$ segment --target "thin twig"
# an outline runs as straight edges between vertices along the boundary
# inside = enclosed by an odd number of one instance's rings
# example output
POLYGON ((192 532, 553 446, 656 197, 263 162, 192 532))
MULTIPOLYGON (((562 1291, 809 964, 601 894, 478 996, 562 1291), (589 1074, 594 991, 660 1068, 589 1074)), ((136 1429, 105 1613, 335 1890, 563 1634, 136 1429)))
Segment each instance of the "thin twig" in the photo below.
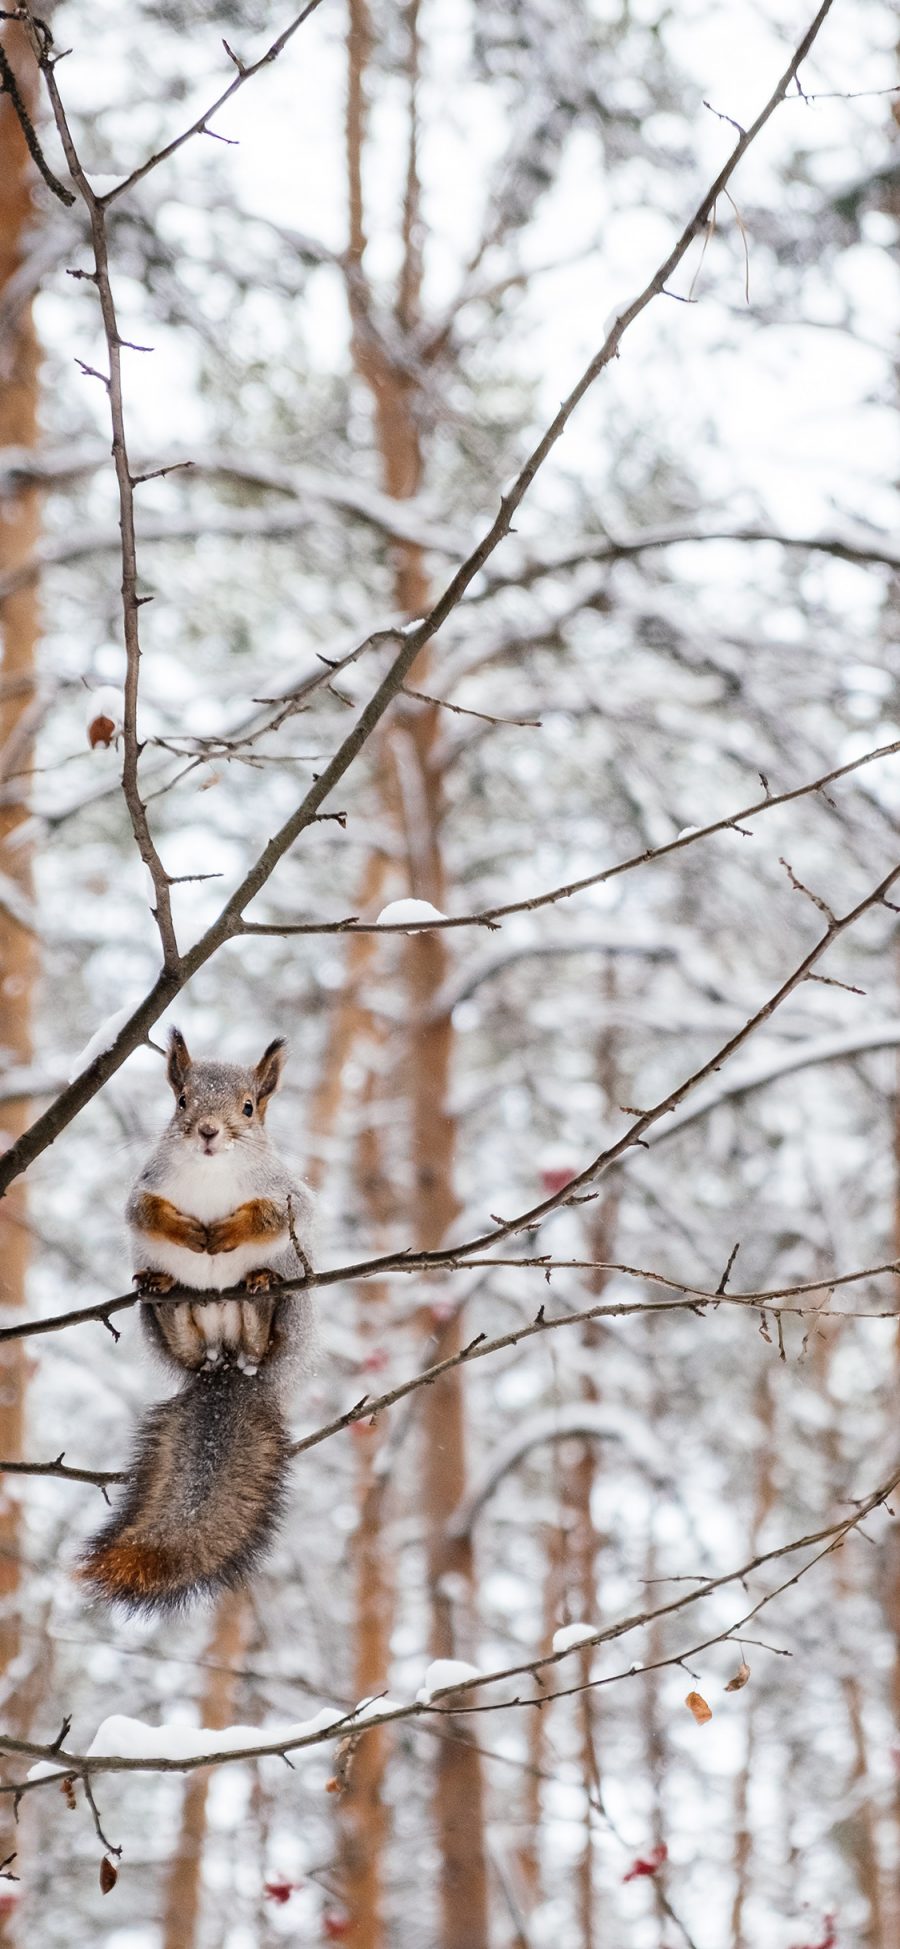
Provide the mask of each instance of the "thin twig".
POLYGON ((162 163, 167 160, 196 135, 211 133, 207 125, 214 115, 251 79, 264 67, 276 60, 298 30, 318 7, 322 0, 307 0, 307 4, 253 63, 241 64, 226 43, 226 52, 239 71, 231 82, 191 125, 98 199, 103 206, 108 206, 125 194, 162 163))
POLYGON ((432 921, 381 924, 352 918, 333 922, 289 923, 242 922, 241 931, 253 934, 287 936, 298 934, 374 932, 379 933, 425 931, 492 925, 517 913, 537 911, 667 857, 720 832, 734 830, 747 819, 819 791, 871 762, 900 753, 900 740, 895 740, 829 771, 816 779, 776 795, 767 790, 765 796, 704 826, 693 828, 672 840, 642 851, 598 872, 532 896, 464 915, 450 916, 432 921))

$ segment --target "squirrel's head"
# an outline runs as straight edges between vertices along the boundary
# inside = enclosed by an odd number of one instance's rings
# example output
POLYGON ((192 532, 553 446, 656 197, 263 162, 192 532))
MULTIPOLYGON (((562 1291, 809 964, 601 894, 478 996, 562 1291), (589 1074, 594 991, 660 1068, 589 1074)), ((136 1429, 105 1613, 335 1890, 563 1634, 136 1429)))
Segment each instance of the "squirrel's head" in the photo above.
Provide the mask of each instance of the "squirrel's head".
POLYGON ((166 1073, 176 1101, 171 1127, 203 1155, 213 1156, 238 1143, 261 1138, 269 1102, 279 1084, 287 1047, 282 1037, 271 1042, 254 1068, 218 1062, 193 1062, 180 1029, 171 1029, 166 1073))

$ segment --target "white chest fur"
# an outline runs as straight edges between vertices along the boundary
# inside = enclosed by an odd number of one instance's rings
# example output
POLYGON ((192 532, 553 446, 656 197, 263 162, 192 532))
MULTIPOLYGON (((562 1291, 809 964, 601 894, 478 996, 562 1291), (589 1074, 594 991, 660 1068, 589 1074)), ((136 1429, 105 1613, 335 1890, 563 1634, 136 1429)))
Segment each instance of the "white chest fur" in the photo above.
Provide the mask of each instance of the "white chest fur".
POLYGON ((280 1248, 282 1241, 277 1239, 242 1246, 228 1253, 219 1254, 195 1253, 156 1236, 149 1242, 138 1234, 136 1238, 135 1261, 139 1264, 170 1274, 178 1283, 197 1291, 222 1291, 240 1283, 249 1272, 269 1263, 274 1249, 280 1248))
MULTIPOLYGON (((235 1143, 209 1157, 188 1143, 167 1172, 155 1176, 153 1190, 171 1201, 178 1210, 205 1223, 228 1216, 242 1204, 263 1193, 255 1167, 256 1159, 248 1147, 235 1143)), ((214 1255, 192 1251, 159 1235, 150 1236, 134 1229, 135 1269, 144 1266, 167 1273, 182 1284, 198 1291, 220 1291, 239 1284, 249 1272, 271 1262, 272 1254, 284 1246, 289 1235, 240 1246, 233 1251, 214 1255)))
POLYGON ((193 1145, 185 1144, 183 1157, 179 1158, 165 1178, 155 1184, 154 1189, 175 1204, 179 1210, 206 1223, 227 1216, 248 1199, 258 1195, 253 1179, 252 1159, 238 1142, 208 1157, 193 1145))

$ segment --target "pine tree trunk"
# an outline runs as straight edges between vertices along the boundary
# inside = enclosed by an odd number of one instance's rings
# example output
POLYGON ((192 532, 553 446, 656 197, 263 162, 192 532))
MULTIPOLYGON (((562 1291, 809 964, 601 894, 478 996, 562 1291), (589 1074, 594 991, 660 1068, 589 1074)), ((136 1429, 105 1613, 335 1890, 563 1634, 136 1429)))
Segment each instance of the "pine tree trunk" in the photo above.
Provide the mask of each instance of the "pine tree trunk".
MULTIPOLYGON (((199 1938, 202 1895, 202 1866, 206 1829, 206 1805, 210 1774, 199 1769, 186 1775, 180 1837, 167 1880, 163 1924, 163 1949, 193 1949, 199 1938)), ((226 1727, 232 1720, 236 1673, 244 1651, 248 1617, 246 1598, 241 1592, 229 1592, 219 1602, 208 1648, 209 1671, 200 1707, 201 1725, 211 1729, 226 1727)))
MULTIPOLYGON (((410 1001, 409 1085, 415 1178, 412 1228, 415 1245, 429 1249, 442 1243, 456 1214, 454 1179, 456 1130, 449 1106, 453 1030, 448 1013, 436 1006, 447 972, 445 936, 439 932, 411 936, 406 956, 410 1001)), ((474 1607, 475 1576, 472 1533, 451 1537, 450 1521, 466 1490, 466 1434, 463 1383, 458 1368, 444 1375, 424 1393, 422 1423, 427 1570, 431 1603, 431 1650, 434 1658, 469 1657, 475 1647, 467 1639, 474 1607)), ((435 1814, 441 1860, 441 1949, 483 1949, 488 1940, 488 1904, 481 1761, 466 1718, 447 1722, 449 1737, 438 1745, 436 1765, 435 1814)), ((408 731, 418 787, 414 841, 409 820, 410 891, 445 910, 446 890, 440 842, 442 776, 437 755, 438 710, 425 706, 414 717, 408 731)), ((446 1319, 441 1305, 424 1311, 426 1331, 435 1338, 430 1358, 438 1362, 458 1352, 464 1343, 464 1316, 455 1310, 446 1319)), ((423 682, 417 666, 413 682, 423 682)))
MULTIPOLYGON (((0 870, 12 883, 23 904, 30 904, 32 890, 31 849, 10 843, 28 813, 39 621, 36 591, 30 586, 6 597, 0 605, 0 870)), ((38 438, 39 353, 30 302, 13 315, 0 341, 0 447, 36 448, 38 438)), ((8 96, 0 97, 0 301, 24 259, 33 222, 32 169, 22 132, 8 96)), ((35 936, 4 905, 0 907, 0 988, 3 1044, 10 1061, 27 1065, 31 1062, 33 994, 38 968, 35 936)), ((24 1305, 30 1253, 24 1183, 19 1179, 0 1206, 0 1297, 5 1307, 24 1305)), ((5 1671, 19 1651, 17 1596, 20 1578, 19 1505, 0 1494, 0 1670, 5 1671)), ((12 1342, 0 1349, 0 1458, 17 1459, 23 1450, 26 1367, 22 1343, 12 1342)), ((39 496, 33 488, 13 491, 0 507, 0 575, 12 570, 34 555, 39 531, 39 496)), ((16 26, 3 26, 4 48, 18 78, 22 97, 34 108, 35 64, 23 32, 16 26)), ((23 1098, 4 1107, 3 1122, 9 1140, 15 1140, 29 1123, 29 1101, 23 1098)), ((7 1801, 0 1817, 0 1859, 17 1847, 7 1801)), ((6 1721, 12 1731, 26 1731, 24 1697, 14 1694, 7 1707, 6 1721)), ((0 1912, 0 1946, 12 1940, 10 1915, 0 1912)))
MULTIPOLYGON (((892 1525, 885 1539, 885 1606, 887 1621, 893 1640, 893 1657, 889 1685, 889 1701, 893 1727, 900 1727, 900 1537, 896 1525, 892 1525)), ((894 1276, 894 1307, 900 1317, 900 1055, 896 1059, 893 1113, 894 1184, 893 1247, 897 1270, 894 1276)), ((900 1941, 900 1874, 895 1874, 887 1891, 885 1922, 889 1941, 900 1941)), ((895 1860, 900 1859, 900 1769, 898 1769, 893 1801, 893 1830, 892 1842, 895 1860)), ((894 1341, 894 1387, 900 1386, 900 1325, 894 1341)), ((900 984, 900 956, 896 966, 900 984)))
MULTIPOLYGON (((356 369, 371 392, 384 489, 399 501, 415 496, 423 483, 419 383, 412 360, 397 359, 379 327, 364 268, 366 242, 363 164, 366 128, 366 79, 372 28, 365 0, 350 0, 346 136, 349 224, 347 291, 356 369)), ((410 1229, 415 1245, 439 1245, 457 1211, 454 1189, 455 1127, 449 1108, 453 1028, 448 1014, 435 1009, 448 966, 444 936, 440 933, 411 936, 404 956, 410 1005, 405 1082, 414 1176, 410 1229)), ((431 1646, 433 1657, 459 1656, 457 1594, 464 1593, 463 1608, 471 1610, 474 1582, 471 1538, 448 1540, 448 1522, 463 1494, 466 1480, 464 1403, 459 1373, 451 1373, 427 1391, 422 1409, 427 1570, 432 1611, 431 1646)), ((439 1949, 487 1949, 488 1904, 481 1765, 465 1720, 449 1724, 436 1761, 435 1816, 441 1863, 439 1949)), ((438 706, 418 703, 395 715, 381 733, 379 767, 384 826, 401 828, 408 864, 409 892, 444 909, 445 881, 441 837, 443 794, 438 706)), ((413 0, 404 15, 408 34, 408 154, 402 225, 402 257, 392 327, 402 342, 420 322, 421 238, 417 150, 418 4, 413 0)), ((394 550, 394 604, 409 619, 426 613, 430 591, 420 548, 399 542, 394 550)), ((444 1319, 425 1308, 425 1330, 437 1340, 432 1357, 439 1360, 463 1344, 460 1318, 444 1319)), ((410 673, 410 689, 427 685, 427 650, 410 673)))
MULTIPOLYGON (((389 1680, 391 1630, 394 1612, 394 1588, 384 1534, 384 1509, 390 1481, 379 1471, 379 1453, 388 1430, 363 1423, 355 1427, 357 1525, 350 1546, 354 1591, 353 1698, 359 1700, 384 1693, 389 1680)), ((390 1835, 390 1820, 384 1791, 390 1735, 386 1728, 375 1728, 358 1741, 340 1801, 340 1857, 341 1885, 356 1949, 384 1949, 386 1941, 384 1909, 385 1857, 390 1835)), ((357 1144, 356 1177, 370 1219, 372 1249, 384 1244, 393 1204, 382 1159, 382 1130, 375 1111, 381 1091, 379 1070, 370 1066, 363 1091, 357 1144)), ((360 1347, 373 1351, 387 1301, 385 1282, 368 1282, 358 1290, 360 1347)), ((360 1010, 360 1023, 373 1043, 380 1041, 374 1021, 360 1010)))
MULTIPOLYGON (((750 1791, 756 1754, 756 1693, 752 1688, 742 1695, 746 1700, 746 1727, 743 1763, 734 1785, 733 1858, 734 1888, 731 1922, 733 1949, 749 1949, 746 1927, 746 1912, 751 1893, 754 1856, 753 1836, 750 1818, 750 1791)), ((775 1499, 772 1470, 776 1449, 773 1395, 768 1367, 763 1367, 756 1393, 756 1410, 761 1432, 756 1448, 758 1466, 748 1554, 755 1557, 760 1550, 763 1528, 775 1499)))

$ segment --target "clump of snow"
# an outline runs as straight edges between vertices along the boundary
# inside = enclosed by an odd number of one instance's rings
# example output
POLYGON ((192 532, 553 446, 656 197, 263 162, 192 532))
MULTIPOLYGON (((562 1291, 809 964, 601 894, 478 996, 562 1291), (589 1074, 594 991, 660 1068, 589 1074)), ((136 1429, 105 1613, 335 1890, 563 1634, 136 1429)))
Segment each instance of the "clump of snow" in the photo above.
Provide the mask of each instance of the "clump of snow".
POLYGON ((676 838, 679 840, 685 839, 695 835, 704 829, 693 824, 692 826, 686 826, 677 833, 676 838))
POLYGON ((428 1703, 436 1693, 479 1678, 483 1675, 478 1668, 464 1661, 448 1659, 439 1659, 431 1663, 426 1670, 423 1686, 416 1692, 416 1700, 421 1703, 428 1703))
POLYGON ((573 1622, 557 1630, 553 1635, 552 1648, 554 1653, 562 1653, 596 1636, 599 1628, 595 1623, 583 1622, 573 1622))
POLYGON ((117 730, 121 728, 123 717, 123 692, 107 684, 87 691, 85 698, 85 720, 88 727, 99 717, 109 718, 117 730))
POLYGON ((401 1709, 400 1702, 385 1696, 367 1698, 360 1702, 355 1709, 353 1716, 354 1720, 368 1720, 377 1717, 383 1713, 393 1712, 401 1709))
MULTIPOLYGON (((153 1726, 123 1715, 112 1715, 101 1723, 88 1750, 89 1756, 130 1758, 141 1760, 167 1759, 175 1761, 195 1759, 211 1754, 258 1748, 263 1745, 285 1745, 327 1729, 344 1719, 345 1714, 332 1708, 323 1708, 310 1720, 272 1727, 238 1725, 217 1729, 179 1725, 153 1726)), ((59 1763, 40 1761, 28 1772, 30 1780, 50 1776, 62 1770, 59 1763)))
POLYGON ((134 1010, 134 1005, 130 1002, 103 1021, 78 1056, 74 1058, 68 1077, 69 1084, 73 1082, 101 1054, 111 1048, 121 1030, 129 1020, 134 1010))
POLYGON ((402 636, 410 636, 423 626, 425 618, 420 617, 413 619, 401 626, 397 633, 402 636))
POLYGON ((401 925, 412 923, 418 925, 423 923, 446 920, 447 916, 427 901, 415 898, 403 898, 390 903, 378 914, 375 926, 401 925))

